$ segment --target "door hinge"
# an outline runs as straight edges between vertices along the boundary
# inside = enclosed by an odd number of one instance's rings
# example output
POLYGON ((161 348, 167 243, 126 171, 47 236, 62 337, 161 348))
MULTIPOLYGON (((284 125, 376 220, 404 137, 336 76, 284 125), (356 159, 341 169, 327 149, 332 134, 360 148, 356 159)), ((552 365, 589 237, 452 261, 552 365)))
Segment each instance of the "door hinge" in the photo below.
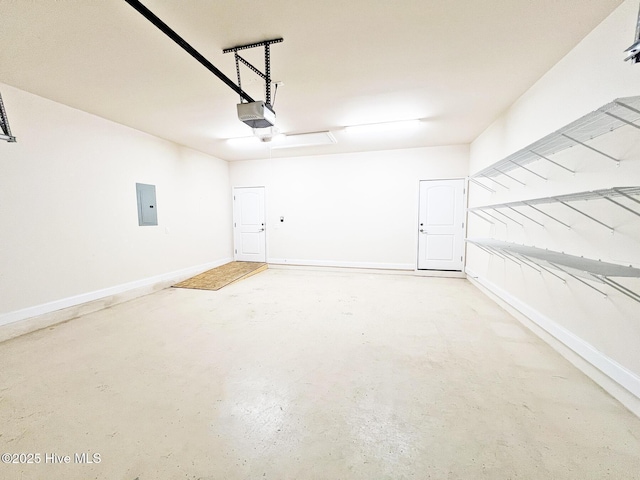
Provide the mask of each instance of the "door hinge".
POLYGON ((236 248, 235 250, 235 254, 237 254, 238 253, 236 248))
POLYGON ((236 199, 235 194, 233 197, 234 202, 236 199))
POLYGON ((237 226, 235 222, 234 223, 234 228, 237 226))
POLYGON ((462 227, 464 230, 464 226, 465 226, 463 221, 462 223, 462 227))

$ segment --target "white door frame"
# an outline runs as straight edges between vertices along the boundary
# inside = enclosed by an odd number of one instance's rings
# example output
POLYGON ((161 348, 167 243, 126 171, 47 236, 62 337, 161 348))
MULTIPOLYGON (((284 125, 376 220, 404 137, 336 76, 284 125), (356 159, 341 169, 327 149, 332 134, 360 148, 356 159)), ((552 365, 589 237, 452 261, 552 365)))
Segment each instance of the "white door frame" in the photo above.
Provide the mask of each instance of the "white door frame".
POLYGON ((261 189, 263 197, 263 207, 262 216, 263 224, 262 239, 264 251, 264 258, 256 260, 249 260, 243 259, 240 261, 255 261, 266 262, 267 258, 267 239, 266 230, 267 226, 266 217, 266 189, 264 186, 256 185, 250 186, 236 186, 232 187, 232 207, 233 211, 232 215, 233 227, 233 238, 234 260, 238 261, 239 252, 238 245, 239 247, 238 228, 238 213, 236 206, 236 196, 237 190, 246 189, 261 189))
MULTIPOLYGON (((463 206, 462 221, 464 222, 462 228, 462 242, 463 242, 461 250, 462 258, 462 262, 461 273, 464 274, 466 265, 466 242, 465 242, 468 225, 467 211, 468 203, 468 194, 469 184, 468 177, 451 177, 449 178, 444 178, 422 179, 418 181, 417 191, 416 232, 416 256, 415 271, 420 272, 439 271, 437 270, 419 270, 420 242, 420 190, 420 183, 424 181, 436 181, 459 180, 463 181, 463 206)), ((448 272, 445 270, 441 270, 441 272, 448 272)), ((453 273, 458 272, 457 271, 450 271, 453 273)))

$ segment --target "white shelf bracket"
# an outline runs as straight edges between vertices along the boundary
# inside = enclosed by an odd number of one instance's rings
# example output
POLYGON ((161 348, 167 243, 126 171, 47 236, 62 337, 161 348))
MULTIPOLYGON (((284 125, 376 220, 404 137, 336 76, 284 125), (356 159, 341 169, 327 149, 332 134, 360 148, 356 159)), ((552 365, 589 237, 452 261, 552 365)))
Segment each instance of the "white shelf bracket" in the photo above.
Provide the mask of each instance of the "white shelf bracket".
POLYGON ((542 210, 535 207, 529 203, 528 202, 524 202, 527 206, 542 214, 551 219, 570 229, 572 227, 567 224, 548 214, 542 210))
POLYGON ((555 200, 576 212, 579 213, 593 221, 605 227, 611 231, 611 233, 614 233, 614 228, 602 222, 590 215, 574 207, 563 201, 556 199, 555 200))
POLYGON ((518 254, 539 266, 541 269, 550 274, 558 279, 564 284, 566 284, 566 280, 546 267, 540 263, 535 261, 535 259, 533 259, 521 253, 518 254))
POLYGON ((509 160, 509 162, 515 165, 519 168, 521 168, 526 171, 542 179, 543 180, 547 181, 547 178, 528 168, 524 166, 519 164, 512 160, 509 160))
POLYGON ((621 293, 634 300, 640 303, 640 295, 636 293, 622 285, 616 282, 605 276, 600 278, 608 285, 621 293))
POLYGON ((598 153, 603 156, 612 160, 619 166, 620 160, 595 148, 585 143, 571 137, 563 133, 560 133, 560 135, 586 148, 598 153))
POLYGON ((473 210, 469 210, 469 212, 473 214, 486 222, 491 223, 489 224, 494 225, 494 222, 491 221, 485 218, 477 212, 473 210))
POLYGON ((506 207, 531 221, 544 228, 544 225, 541 223, 528 216, 512 207, 507 205, 506 207))
POLYGON ((611 198, 601 194, 600 193, 601 197, 627 211, 638 216, 640 216, 640 212, 638 212, 615 200, 611 199, 611 198))
POLYGON ((529 152, 540 158, 549 162, 573 174, 577 173, 576 172, 561 164, 552 160, 547 157, 540 154, 532 150, 529 150, 529 152))
POLYGON ((525 183, 510 175, 494 167, 493 169, 498 172, 498 173, 507 177, 522 185, 522 186, 526 186, 526 184, 525 183))
POLYGON ((503 216, 511 221, 524 228, 524 225, 521 223, 515 220, 502 212, 501 212, 495 208, 493 208, 494 212, 495 212, 503 216))
POLYGON ((486 175, 481 175, 485 178, 506 189, 506 190, 510 190, 511 189, 507 186, 499 182, 493 178, 486 175))
POLYGON ((494 190, 478 181, 472 178, 469 178, 469 181, 491 192, 492 193, 496 193, 496 190, 494 190))
POLYGON ((585 281, 579 277, 569 272, 564 269, 553 263, 549 263, 559 270, 563 272, 576 280, 601 294, 605 299, 608 298, 607 294, 585 281))

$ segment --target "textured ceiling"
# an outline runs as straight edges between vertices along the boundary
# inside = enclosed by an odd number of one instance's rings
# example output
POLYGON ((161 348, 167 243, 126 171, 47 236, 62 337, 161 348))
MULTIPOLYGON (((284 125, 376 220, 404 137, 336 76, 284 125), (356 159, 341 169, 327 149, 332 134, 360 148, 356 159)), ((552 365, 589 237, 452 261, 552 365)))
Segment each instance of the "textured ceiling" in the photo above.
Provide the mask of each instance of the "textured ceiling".
MULTIPOLYGON (((151 10, 222 71, 235 81, 235 66, 232 54, 222 54, 222 48, 283 36, 285 42, 271 46, 272 79, 283 82, 274 101, 278 127, 284 134, 331 130, 338 141, 335 145, 269 151, 269 144, 242 145, 227 143, 226 138, 252 135, 252 130, 236 118, 238 95, 163 34, 123 0, 0 0, 0 81, 19 88, 227 160, 360 151, 468 143, 481 133, 490 123, 612 11, 622 0, 480 0, 312 1, 273 0, 266 2, 243 0, 141 0, 151 10), (422 118, 418 128, 366 136, 344 131, 344 125, 422 118)), ((243 88, 256 99, 264 99, 262 81, 246 69, 242 70, 243 88)), ((246 58, 263 68, 263 50, 246 51, 246 58)))

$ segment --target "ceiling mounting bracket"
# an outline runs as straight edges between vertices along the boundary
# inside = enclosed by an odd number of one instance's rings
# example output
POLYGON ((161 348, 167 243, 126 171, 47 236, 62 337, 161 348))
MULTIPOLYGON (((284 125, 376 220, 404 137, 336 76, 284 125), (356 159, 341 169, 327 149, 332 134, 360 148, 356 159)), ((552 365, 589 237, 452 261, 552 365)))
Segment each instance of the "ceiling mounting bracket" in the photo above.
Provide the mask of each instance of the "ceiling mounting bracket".
POLYGON ((16 142, 16 137, 12 136, 7 117, 5 108, 0 94, 0 140, 4 140, 10 142, 16 142))
MULTIPOLYGON (((240 62, 263 79, 265 83, 265 102, 270 108, 272 107, 271 94, 271 82, 270 49, 271 44, 283 42, 283 38, 277 38, 275 39, 267 40, 239 46, 223 49, 223 53, 234 53, 238 85, 241 89, 240 62), (264 73, 238 54, 238 51, 256 47, 264 47, 265 69, 264 73)), ((241 97, 241 103, 245 100, 241 97)))

